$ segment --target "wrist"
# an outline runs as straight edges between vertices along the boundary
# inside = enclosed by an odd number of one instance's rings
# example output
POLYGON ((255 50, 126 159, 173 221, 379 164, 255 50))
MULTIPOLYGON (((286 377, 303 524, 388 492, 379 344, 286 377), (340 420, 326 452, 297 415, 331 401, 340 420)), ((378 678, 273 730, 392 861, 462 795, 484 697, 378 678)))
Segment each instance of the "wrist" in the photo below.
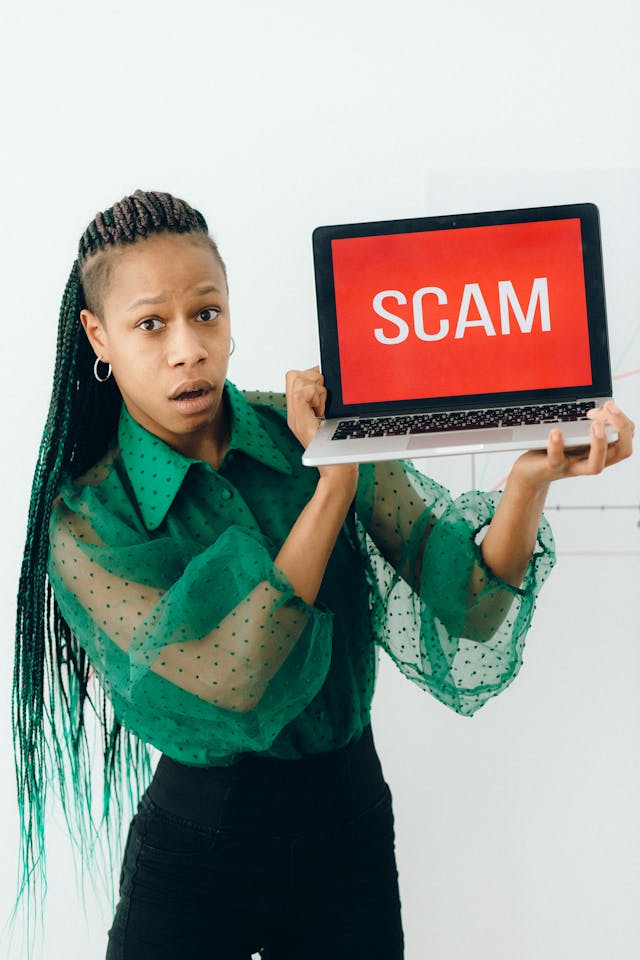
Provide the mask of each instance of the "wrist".
POLYGON ((355 496, 359 477, 358 464, 345 464, 321 468, 316 490, 316 496, 321 500, 344 505, 348 508, 355 496))
POLYGON ((511 494, 523 500, 532 501, 536 501, 540 500, 544 503, 552 481, 547 476, 543 477, 537 477, 531 476, 531 471, 520 470, 517 460, 507 478, 505 485, 505 492, 508 486, 511 494))

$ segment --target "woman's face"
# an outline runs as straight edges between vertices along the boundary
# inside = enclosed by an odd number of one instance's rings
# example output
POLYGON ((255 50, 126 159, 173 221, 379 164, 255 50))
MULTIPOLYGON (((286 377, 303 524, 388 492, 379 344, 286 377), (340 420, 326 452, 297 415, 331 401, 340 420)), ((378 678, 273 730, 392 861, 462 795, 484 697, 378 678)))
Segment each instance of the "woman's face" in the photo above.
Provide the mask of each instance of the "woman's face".
POLYGON ((114 251, 111 277, 103 296, 103 322, 89 310, 81 311, 81 320, 95 352, 109 363, 129 413, 143 426, 185 455, 210 459, 222 454, 227 431, 224 406, 221 402, 230 349, 230 325, 228 293, 223 269, 210 248, 183 235, 160 234, 114 251), (174 399, 182 391, 199 388, 206 392, 197 399, 174 399))

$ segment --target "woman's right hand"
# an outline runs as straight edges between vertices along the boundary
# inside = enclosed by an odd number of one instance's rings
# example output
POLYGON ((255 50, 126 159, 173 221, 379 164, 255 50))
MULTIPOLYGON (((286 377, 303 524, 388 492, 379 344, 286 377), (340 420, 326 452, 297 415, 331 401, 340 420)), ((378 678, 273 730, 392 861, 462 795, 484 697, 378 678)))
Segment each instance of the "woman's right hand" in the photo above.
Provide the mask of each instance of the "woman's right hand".
MULTIPOLYGON (((286 373, 287 421, 290 429, 305 448, 309 445, 320 425, 320 421, 324 415, 327 393, 320 367, 316 366, 305 370, 291 370, 286 373)), ((358 464, 321 465, 318 470, 322 480, 349 496, 349 503, 355 495, 358 479, 358 464)))
MULTIPOLYGON (((298 595, 309 604, 313 604, 317 597, 327 564, 356 493, 358 478, 358 467, 354 464, 319 466, 319 477, 314 493, 299 515, 274 561, 275 565, 288 577, 298 595)), ((327 393, 319 366, 305 370, 293 370, 286 373, 287 418, 290 429, 302 445, 306 447, 314 437, 324 413, 327 393)))

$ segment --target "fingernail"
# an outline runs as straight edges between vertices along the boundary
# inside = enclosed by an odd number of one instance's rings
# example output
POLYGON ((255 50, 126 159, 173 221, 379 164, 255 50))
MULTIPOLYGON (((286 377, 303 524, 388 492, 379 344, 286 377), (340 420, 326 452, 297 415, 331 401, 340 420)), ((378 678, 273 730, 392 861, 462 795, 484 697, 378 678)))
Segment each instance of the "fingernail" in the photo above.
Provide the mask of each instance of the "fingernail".
POLYGON ((616 414, 620 413, 620 409, 619 408, 615 403, 614 401, 610 400, 607 403, 607 407, 611 413, 616 414))
POLYGON ((605 431, 604 426, 601 421, 595 421, 593 424, 593 429, 594 435, 598 438, 602 439, 605 435, 605 431))

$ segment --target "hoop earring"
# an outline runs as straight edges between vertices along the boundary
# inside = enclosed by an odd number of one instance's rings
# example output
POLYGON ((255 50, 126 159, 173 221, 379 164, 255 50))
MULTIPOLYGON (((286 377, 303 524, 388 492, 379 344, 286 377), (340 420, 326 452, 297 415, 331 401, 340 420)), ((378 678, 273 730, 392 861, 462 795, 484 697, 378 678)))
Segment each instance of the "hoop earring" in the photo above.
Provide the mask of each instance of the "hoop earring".
POLYGON ((98 376, 98 364, 102 359, 102 357, 96 356, 93 368, 94 375, 95 379, 101 382, 106 382, 111 375, 112 371, 111 364, 107 363, 109 368, 106 377, 102 378, 98 376))
POLYGON ((235 349, 235 341, 233 337, 231 337, 231 347, 229 355, 230 356, 234 353, 235 349))

